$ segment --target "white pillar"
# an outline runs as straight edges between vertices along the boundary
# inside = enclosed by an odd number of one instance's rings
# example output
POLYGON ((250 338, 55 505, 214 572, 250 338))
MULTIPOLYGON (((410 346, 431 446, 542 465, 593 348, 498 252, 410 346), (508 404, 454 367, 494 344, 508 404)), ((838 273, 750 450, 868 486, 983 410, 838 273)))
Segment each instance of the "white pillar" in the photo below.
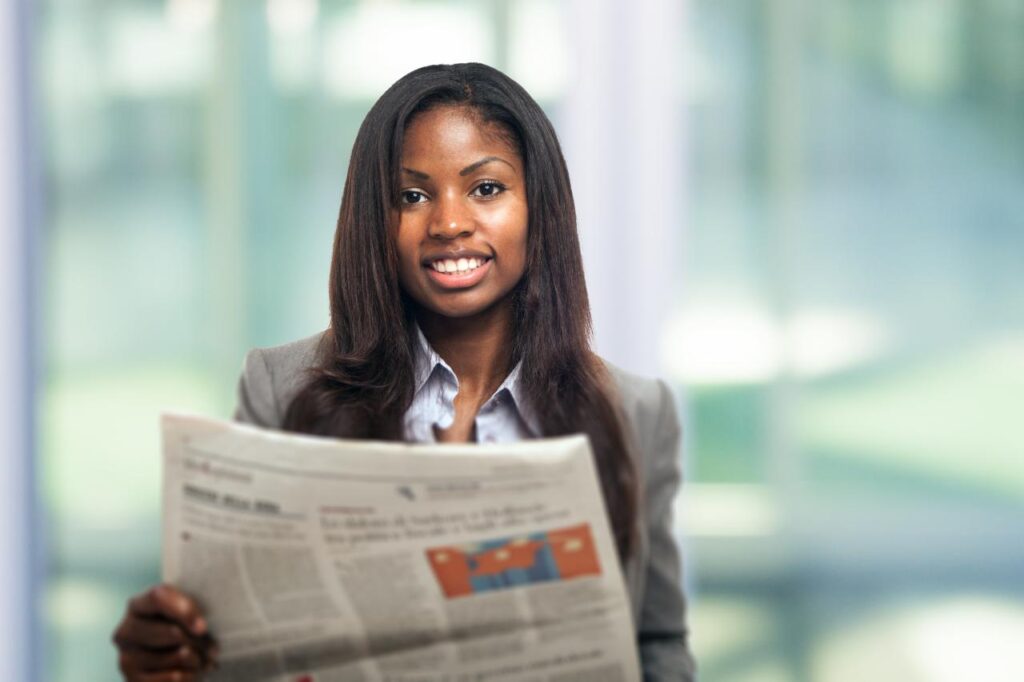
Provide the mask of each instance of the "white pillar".
POLYGON ((27 20, 29 7, 28 1, 0 2, 0 151, 0 259, 0 680, 34 680, 33 655, 35 644, 34 536, 30 531, 34 522, 31 453, 33 426, 33 403, 31 350, 31 312, 28 300, 31 250, 28 223, 30 203, 26 198, 29 181, 25 107, 28 78, 27 20))
POLYGON ((686 0, 571 0, 566 6, 572 76, 565 101, 556 120, 574 188, 598 353, 618 365, 646 375, 661 375, 659 358, 662 323, 676 292, 686 205, 684 169, 683 51, 686 0))

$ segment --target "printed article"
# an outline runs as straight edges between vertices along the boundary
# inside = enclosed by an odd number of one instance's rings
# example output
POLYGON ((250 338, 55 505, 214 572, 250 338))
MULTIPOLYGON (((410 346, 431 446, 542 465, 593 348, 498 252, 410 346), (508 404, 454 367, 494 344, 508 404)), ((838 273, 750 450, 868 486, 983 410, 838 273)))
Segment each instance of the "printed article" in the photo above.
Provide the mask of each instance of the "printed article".
POLYGON ((300 436, 196 416, 163 415, 163 578, 199 600, 221 649, 219 669, 206 678, 214 682, 428 682, 527 681, 546 682, 639 682, 640 676, 629 603, 601 496, 588 440, 583 436, 526 441, 510 445, 400 444, 300 436))

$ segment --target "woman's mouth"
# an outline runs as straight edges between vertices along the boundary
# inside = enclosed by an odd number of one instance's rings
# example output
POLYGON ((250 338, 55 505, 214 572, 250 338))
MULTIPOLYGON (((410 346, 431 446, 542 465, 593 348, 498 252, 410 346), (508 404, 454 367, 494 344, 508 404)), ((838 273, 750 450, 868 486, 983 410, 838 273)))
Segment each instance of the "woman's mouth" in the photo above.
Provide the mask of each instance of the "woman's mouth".
POLYGON ((466 258, 446 258, 434 260, 425 266, 431 279, 443 288, 454 289, 471 287, 481 280, 489 269, 493 259, 489 257, 470 257, 466 258))

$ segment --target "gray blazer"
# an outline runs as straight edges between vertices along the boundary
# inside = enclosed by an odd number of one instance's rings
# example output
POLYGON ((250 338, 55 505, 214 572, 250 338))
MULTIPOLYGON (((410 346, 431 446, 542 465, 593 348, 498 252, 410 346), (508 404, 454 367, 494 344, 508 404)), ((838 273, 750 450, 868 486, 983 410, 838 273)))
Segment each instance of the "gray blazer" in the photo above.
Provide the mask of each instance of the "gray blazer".
MULTIPOLYGON (((609 370, 617 385, 635 448, 641 459, 638 469, 642 478, 640 520, 647 533, 641 533, 636 550, 623 569, 631 600, 645 682, 692 682, 695 678, 695 664, 689 650, 680 572, 680 557, 672 531, 672 504, 680 484, 679 450, 680 430, 672 394, 664 382, 641 378, 608 364, 609 370)), ((246 356, 238 390, 237 420, 269 428, 281 428, 286 408, 305 380, 305 370, 315 363, 319 334, 278 347, 252 350, 246 356)))

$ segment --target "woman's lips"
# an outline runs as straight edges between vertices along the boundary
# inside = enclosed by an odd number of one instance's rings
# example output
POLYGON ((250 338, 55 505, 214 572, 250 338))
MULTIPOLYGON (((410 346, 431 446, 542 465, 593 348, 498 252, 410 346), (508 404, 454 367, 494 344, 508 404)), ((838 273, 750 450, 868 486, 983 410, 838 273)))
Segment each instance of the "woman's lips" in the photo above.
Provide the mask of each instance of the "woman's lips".
POLYGON ((429 276, 436 284, 445 289, 462 289, 472 287, 482 280, 491 267, 493 258, 487 258, 484 262, 474 269, 458 272, 439 272, 431 265, 424 266, 429 276))

